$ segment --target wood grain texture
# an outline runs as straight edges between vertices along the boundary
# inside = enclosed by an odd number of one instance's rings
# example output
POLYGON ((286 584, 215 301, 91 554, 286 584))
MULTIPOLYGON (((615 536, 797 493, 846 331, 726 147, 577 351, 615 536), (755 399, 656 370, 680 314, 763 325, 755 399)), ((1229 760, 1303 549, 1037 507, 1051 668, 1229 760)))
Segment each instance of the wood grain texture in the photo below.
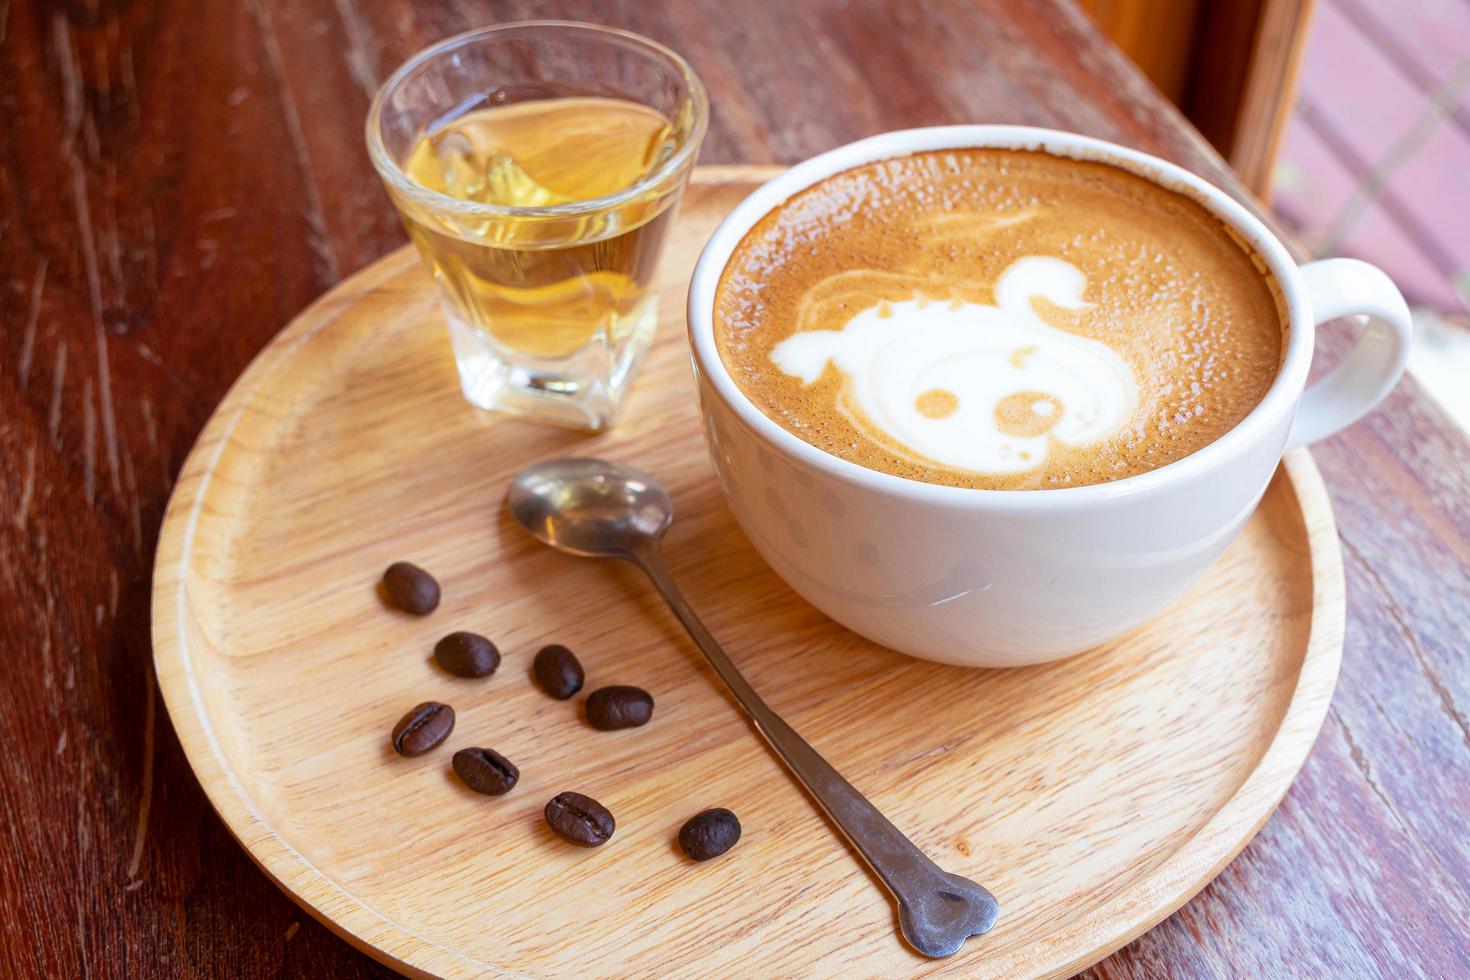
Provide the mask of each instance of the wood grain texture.
MULTIPOLYGON (((944 122, 1024 122, 1070 129, 1159 153, 1240 194, 1223 163, 1080 13, 1063 2, 851 0, 509 3, 483 0, 248 0, 239 4, 148 0, 60 3, 0 2, 0 291, 0 625, 10 666, 0 690, 0 827, 0 928, 7 950, 0 972, 18 976, 379 976, 386 971, 304 916, 248 859, 207 805, 160 710, 149 664, 148 591, 155 536, 176 470, 226 388, 277 330, 334 282, 405 240, 359 143, 371 84, 424 43, 475 25, 530 16, 582 17, 645 32, 687 54, 711 90, 713 109, 705 162, 788 162, 883 129, 944 122)), ((1470 844, 1460 815, 1470 810, 1470 447, 1439 409, 1407 381, 1378 413, 1317 449, 1344 544, 1348 613, 1342 677, 1322 738, 1276 817, 1221 877, 1176 914, 1092 971, 1110 977, 1221 976, 1275 973, 1464 975, 1470 968, 1463 939, 1470 916, 1470 844)), ((1339 331, 1323 331, 1327 354, 1342 350, 1339 331)))
POLYGON ((1246 184, 1268 203, 1271 199, 1274 172, 1288 120, 1295 105, 1302 58, 1312 22, 1315 0, 1268 0, 1262 6, 1256 27, 1248 69, 1236 106, 1232 139, 1225 153, 1235 171, 1246 184))
POLYGON ((1228 160, 1245 185, 1269 201, 1273 168, 1285 125, 1293 105, 1301 56, 1311 21, 1314 0, 1232 0, 1226 3, 1200 3, 1196 0, 1079 0, 1101 29, 1173 102, 1228 160))
POLYGON ((1079 6, 1088 12, 1108 39, 1124 52, 1175 105, 1182 104, 1197 61, 1192 57, 1199 33, 1196 28, 1200 4, 1199 0, 1079 0, 1079 6))
POLYGON ((1327 709, 1340 658, 1343 616, 1341 558, 1325 490, 1307 453, 1294 455, 1240 539, 1179 605, 1124 640, 1062 664, 984 672, 917 662, 868 643, 819 615, 764 566, 729 514, 706 458, 683 327, 683 301, 695 257, 717 223, 771 171, 716 167, 695 172, 655 285, 663 317, 622 426, 596 437, 480 414, 461 401, 434 283, 409 249, 390 255, 331 291, 281 333, 231 389, 185 463, 160 535, 153 605, 154 662, 170 716, 211 802, 264 869, 328 924, 389 964, 434 975, 830 975, 938 972, 993 976, 1066 975, 1101 958, 1190 898, 1263 824, 1307 755, 1327 709), (627 567, 551 553, 515 527, 500 503, 514 471, 554 455, 601 455, 650 469, 671 489, 679 516, 665 548, 675 578, 763 695, 940 863, 986 883, 1005 903, 1000 925, 952 959, 928 963, 898 941, 890 901, 758 739, 645 583, 627 567), (584 724, 579 703, 548 700, 527 679, 531 654, 549 641, 571 645, 591 672, 589 687, 632 682, 653 691, 658 707, 648 728, 608 736, 584 724), (571 788, 607 803, 619 820, 614 840, 590 854, 555 841, 540 820, 544 801, 571 788), (686 816, 715 804, 735 808, 745 830, 737 855, 699 867, 678 855, 672 837, 686 816), (459 722, 445 747, 414 761, 395 756, 385 734, 404 709, 426 699, 452 704, 459 722), (376 594, 380 569, 404 557, 435 572, 446 590, 441 608, 425 619, 394 614, 376 594), (500 673, 477 683, 451 677, 429 662, 433 641, 456 628, 493 636, 506 654, 500 673), (523 779, 507 798, 487 802, 450 776, 449 754, 469 745, 491 746, 517 762, 523 779))

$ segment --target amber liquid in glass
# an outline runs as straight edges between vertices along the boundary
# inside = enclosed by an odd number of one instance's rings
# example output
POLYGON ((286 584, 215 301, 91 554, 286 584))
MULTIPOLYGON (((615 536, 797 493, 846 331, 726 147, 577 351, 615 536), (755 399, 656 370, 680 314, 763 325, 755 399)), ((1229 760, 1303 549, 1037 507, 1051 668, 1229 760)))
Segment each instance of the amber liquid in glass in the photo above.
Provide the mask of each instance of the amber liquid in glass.
MULTIPOLYGON (((569 372, 585 373, 588 357, 616 369, 629 342, 646 342, 657 319, 649 289, 675 195, 649 193, 618 196, 604 206, 572 215, 529 212, 475 214, 441 208, 429 209, 401 196, 396 200, 410 235, 444 288, 452 329, 476 331, 508 354, 568 363, 569 372)), ((649 106, 613 98, 565 97, 478 108, 445 123, 417 140, 403 168, 412 180, 426 188, 462 200, 526 210, 621 195, 650 175, 678 148, 671 122, 649 106)))

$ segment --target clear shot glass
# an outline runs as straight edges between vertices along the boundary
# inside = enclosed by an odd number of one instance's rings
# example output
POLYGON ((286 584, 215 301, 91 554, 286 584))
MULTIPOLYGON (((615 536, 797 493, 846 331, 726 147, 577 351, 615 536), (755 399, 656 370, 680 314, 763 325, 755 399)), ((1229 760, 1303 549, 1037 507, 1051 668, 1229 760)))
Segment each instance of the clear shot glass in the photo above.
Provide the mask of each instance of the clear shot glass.
POLYGON ((709 107, 703 86, 683 58, 661 45, 628 32, 589 24, 547 21, 505 24, 452 37, 413 56, 384 84, 370 108, 366 133, 370 155, 412 239, 438 282, 463 394, 477 406, 592 430, 612 426, 658 320, 653 274, 706 127, 709 107))

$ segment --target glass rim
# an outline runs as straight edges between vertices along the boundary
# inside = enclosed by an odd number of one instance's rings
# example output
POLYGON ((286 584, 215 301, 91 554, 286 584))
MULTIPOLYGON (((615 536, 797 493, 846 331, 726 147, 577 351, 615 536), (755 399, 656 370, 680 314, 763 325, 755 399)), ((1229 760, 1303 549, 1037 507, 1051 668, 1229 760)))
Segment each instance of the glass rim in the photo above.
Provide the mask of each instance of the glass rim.
POLYGON ((400 65, 379 88, 369 108, 366 123, 366 139, 370 157, 379 174, 390 186, 423 206, 464 216, 556 218, 581 215, 615 208, 630 201, 681 171, 697 152, 708 122, 708 98, 702 83, 686 60, 667 46, 631 31, 588 22, 565 20, 530 20, 509 22, 463 32, 423 48, 400 65), (432 59, 489 35, 525 28, 565 28, 622 39, 668 60, 686 83, 688 101, 693 107, 693 122, 684 143, 667 161, 635 183, 607 195, 552 205, 521 207, 463 200, 435 191, 414 182, 390 154, 383 142, 381 120, 386 99, 410 76, 432 59))

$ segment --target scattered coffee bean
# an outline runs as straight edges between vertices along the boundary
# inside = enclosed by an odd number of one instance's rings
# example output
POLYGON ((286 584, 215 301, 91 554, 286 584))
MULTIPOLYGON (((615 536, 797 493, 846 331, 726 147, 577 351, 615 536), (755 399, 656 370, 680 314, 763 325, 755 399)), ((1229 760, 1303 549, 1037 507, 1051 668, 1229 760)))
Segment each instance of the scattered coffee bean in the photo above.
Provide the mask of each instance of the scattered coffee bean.
POLYGON ((479 793, 496 796, 509 792, 519 779, 519 769, 503 756, 493 750, 481 748, 466 748, 455 752, 452 761, 453 769, 466 786, 479 793))
POLYGON ((741 835, 741 827, 737 817, 732 811, 724 808, 716 808, 703 811, 690 818, 681 829, 678 836, 679 846, 694 861, 705 861, 725 853, 737 843, 741 835))
POLYGON ((448 736, 454 727, 455 717, 453 709, 446 704, 430 701, 417 705, 403 716, 392 731, 392 745, 398 753, 405 756, 417 756, 432 750, 448 736))
POLYGON ((562 792, 547 803, 544 812, 546 821, 553 831, 565 841, 579 846, 590 847, 601 845, 611 837, 615 828, 615 818, 604 806, 587 796, 574 792, 562 792))
POLYGON ((608 731, 642 726, 650 720, 654 706, 653 697, 647 692, 635 686, 616 685, 598 689, 589 696, 586 706, 586 716, 592 726, 600 730, 608 731))
POLYGON ((581 690, 585 679, 583 669, 575 655, 565 645, 554 644, 543 647, 533 660, 533 672, 537 681, 547 694, 559 700, 566 700, 581 690))
POLYGON ((500 655, 495 645, 484 637, 471 632, 459 631, 450 634, 439 640, 434 649, 434 655, 437 662, 444 670, 459 677, 474 678, 486 676, 493 673, 500 664, 500 655))
POLYGON ((422 569, 408 562, 396 562, 388 567, 383 576, 383 586, 389 602, 398 609, 417 615, 425 615, 436 609, 440 601, 440 589, 436 580, 422 569))

